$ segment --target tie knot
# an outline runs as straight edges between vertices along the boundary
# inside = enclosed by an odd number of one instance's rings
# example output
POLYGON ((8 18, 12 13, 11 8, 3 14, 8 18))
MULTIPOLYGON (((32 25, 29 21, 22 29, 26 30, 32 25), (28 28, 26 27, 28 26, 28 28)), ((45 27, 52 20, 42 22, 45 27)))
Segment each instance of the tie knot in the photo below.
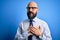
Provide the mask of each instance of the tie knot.
POLYGON ((30 23, 31 22, 34 20, 30 19, 30 23))
POLYGON ((30 25, 34 26, 33 25, 33 21, 34 20, 30 19, 30 25))

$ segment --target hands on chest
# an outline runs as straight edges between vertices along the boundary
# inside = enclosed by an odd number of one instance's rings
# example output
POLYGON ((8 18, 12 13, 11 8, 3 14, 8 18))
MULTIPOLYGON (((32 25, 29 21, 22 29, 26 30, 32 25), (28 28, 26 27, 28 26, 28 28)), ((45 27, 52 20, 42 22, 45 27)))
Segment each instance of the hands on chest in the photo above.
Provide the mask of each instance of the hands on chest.
POLYGON ((30 35, 41 36, 42 35, 42 31, 41 33, 42 28, 40 26, 36 28, 31 25, 30 25, 28 29, 28 32, 32 34, 30 35))

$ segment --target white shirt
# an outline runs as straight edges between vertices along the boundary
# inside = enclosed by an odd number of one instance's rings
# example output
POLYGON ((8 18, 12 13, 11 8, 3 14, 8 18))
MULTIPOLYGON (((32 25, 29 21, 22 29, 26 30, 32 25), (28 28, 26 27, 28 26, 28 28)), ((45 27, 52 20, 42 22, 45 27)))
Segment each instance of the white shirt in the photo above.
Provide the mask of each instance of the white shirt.
MULTIPOLYGON (((43 40, 52 40, 52 39, 49 28, 47 24, 47 23, 40 19, 36 17, 32 20, 35 21, 33 23, 33 27, 37 28, 35 27, 41 27, 42 29, 42 31, 40 31, 44 34, 43 35, 38 37, 41 38, 43 40)), ((17 30, 16 37, 15 35, 15 40, 28 40, 29 32, 28 34, 29 23, 29 19, 27 19, 25 20, 19 24, 19 26, 17 30)), ((34 35, 32 39, 33 40, 38 40, 34 35)))

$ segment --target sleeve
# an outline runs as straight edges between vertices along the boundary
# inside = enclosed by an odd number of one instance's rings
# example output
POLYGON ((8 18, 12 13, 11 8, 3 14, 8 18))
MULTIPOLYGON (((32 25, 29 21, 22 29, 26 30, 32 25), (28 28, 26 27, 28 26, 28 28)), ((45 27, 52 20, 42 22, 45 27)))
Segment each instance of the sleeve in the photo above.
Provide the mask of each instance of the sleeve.
POLYGON ((43 40, 52 40, 52 39, 51 35, 50 30, 47 23, 44 22, 43 25, 43 32, 42 36, 38 36, 43 40))
POLYGON ((24 25, 20 24, 17 30, 17 32, 15 36, 15 39, 13 40, 25 40, 25 37, 24 39, 22 32, 23 34, 22 26, 24 25))

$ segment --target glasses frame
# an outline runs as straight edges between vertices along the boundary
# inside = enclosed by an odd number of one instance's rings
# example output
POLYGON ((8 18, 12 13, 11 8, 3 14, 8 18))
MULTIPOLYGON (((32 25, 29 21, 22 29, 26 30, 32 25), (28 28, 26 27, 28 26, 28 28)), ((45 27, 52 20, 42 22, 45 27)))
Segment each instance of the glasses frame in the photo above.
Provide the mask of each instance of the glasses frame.
POLYGON ((33 9, 39 9, 36 7, 25 7, 28 9, 32 8, 33 9))

